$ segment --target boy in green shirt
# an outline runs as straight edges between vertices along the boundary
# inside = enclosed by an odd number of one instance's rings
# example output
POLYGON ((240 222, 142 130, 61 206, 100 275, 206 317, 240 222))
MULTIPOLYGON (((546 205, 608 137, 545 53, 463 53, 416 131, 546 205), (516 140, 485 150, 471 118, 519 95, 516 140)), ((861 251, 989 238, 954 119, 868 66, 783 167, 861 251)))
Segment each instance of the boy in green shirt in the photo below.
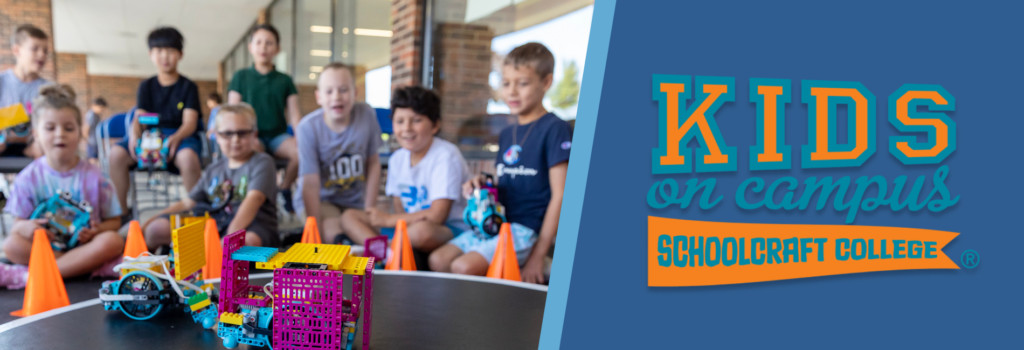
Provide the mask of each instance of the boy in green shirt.
POLYGON ((256 113, 260 145, 260 150, 272 154, 277 158, 289 160, 283 180, 278 186, 284 195, 286 209, 292 211, 290 189, 297 177, 299 158, 295 139, 288 131, 289 126, 296 128, 301 117, 298 102, 297 90, 291 78, 287 75, 277 71, 273 64, 273 59, 280 52, 278 31, 270 24, 260 24, 252 30, 248 47, 254 59, 254 66, 236 71, 229 85, 228 104, 235 104, 245 102, 251 105, 256 113))

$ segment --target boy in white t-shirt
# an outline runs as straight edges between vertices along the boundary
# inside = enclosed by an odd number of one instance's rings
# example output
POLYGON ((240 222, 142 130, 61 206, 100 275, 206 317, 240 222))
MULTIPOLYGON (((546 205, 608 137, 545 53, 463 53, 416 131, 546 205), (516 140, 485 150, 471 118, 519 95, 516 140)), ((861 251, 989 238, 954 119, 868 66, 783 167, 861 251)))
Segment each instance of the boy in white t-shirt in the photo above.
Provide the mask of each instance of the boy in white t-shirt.
POLYGON ((369 210, 370 222, 377 227, 395 227, 398 220, 406 220, 409 238, 412 248, 428 253, 454 238, 454 232, 461 232, 469 228, 461 221, 466 202, 462 195, 461 183, 469 179, 468 167, 459 150, 454 144, 435 136, 440 128, 440 99, 434 92, 417 86, 400 88, 394 92, 392 102, 392 117, 394 134, 402 148, 395 152, 389 159, 387 180, 385 190, 386 194, 392 197, 396 214, 388 214, 375 208, 369 210))

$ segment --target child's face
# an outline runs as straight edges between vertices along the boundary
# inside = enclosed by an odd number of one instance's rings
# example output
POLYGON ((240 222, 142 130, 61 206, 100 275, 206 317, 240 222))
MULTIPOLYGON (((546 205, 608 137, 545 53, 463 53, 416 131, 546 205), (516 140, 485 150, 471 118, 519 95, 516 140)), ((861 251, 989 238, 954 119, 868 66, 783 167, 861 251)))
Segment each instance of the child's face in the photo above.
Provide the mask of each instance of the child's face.
POLYGON ((509 107, 512 114, 517 115, 527 112, 532 111, 541 106, 545 94, 552 82, 552 78, 550 74, 545 77, 540 77, 534 68, 528 65, 521 65, 517 68, 512 65, 504 65, 502 69, 501 94, 503 99, 509 107))
POLYGON ((179 61, 182 57, 182 52, 174 48, 158 47, 150 49, 150 58, 156 68, 163 73, 172 73, 176 72, 176 67, 179 61))
POLYGON ((254 58, 254 62, 258 64, 270 63, 279 51, 279 46, 273 34, 267 30, 259 30, 253 34, 248 46, 250 52, 254 58))
POLYGON ((231 159, 244 158, 250 156, 254 151, 254 144, 256 141, 256 133, 255 126, 244 117, 233 113, 221 112, 216 116, 217 120, 216 130, 217 134, 217 141, 221 151, 227 157, 231 159))
POLYGON ((213 108, 218 106, 218 104, 215 100, 211 99, 208 99, 206 103, 208 108, 212 109, 213 108))
POLYGON ((77 154, 81 133, 75 110, 69 108, 57 109, 51 109, 47 108, 41 110, 33 128, 37 142, 41 147, 44 154, 48 157, 59 159, 71 159, 77 154))
POLYGON ((22 67, 32 73, 38 73, 42 71, 47 59, 49 51, 49 41, 45 39, 39 39, 31 37, 27 37, 19 44, 12 45, 12 50, 15 54, 17 63, 22 67))
POLYGON ((105 107, 98 105, 92 105, 91 108, 90 108, 93 113, 102 115, 105 111, 105 107))
POLYGON ((400 146, 414 153, 418 153, 427 150, 430 145, 434 135, 439 131, 439 125, 431 121, 427 116, 416 113, 410 108, 396 108, 392 116, 394 132, 400 146))
POLYGON ((355 90, 352 77, 347 69, 329 69, 321 73, 316 92, 316 98, 317 102, 323 109, 327 117, 331 119, 336 119, 348 116, 352 109, 355 101, 355 90))

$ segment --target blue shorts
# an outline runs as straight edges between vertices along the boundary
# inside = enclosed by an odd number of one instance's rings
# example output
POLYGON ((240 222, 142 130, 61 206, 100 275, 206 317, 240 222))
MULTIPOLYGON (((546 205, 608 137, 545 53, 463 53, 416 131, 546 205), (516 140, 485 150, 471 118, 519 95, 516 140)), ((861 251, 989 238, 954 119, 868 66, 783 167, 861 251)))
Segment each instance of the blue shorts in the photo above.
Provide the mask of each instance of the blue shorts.
POLYGON ((287 140, 293 136, 287 133, 283 133, 272 137, 262 137, 262 136, 258 138, 265 149, 267 153, 273 155, 280 146, 287 140))
MULTIPOLYGON (((182 140, 178 147, 177 146, 176 154, 187 148, 193 150, 197 156, 202 156, 202 141, 200 138, 199 133, 194 133, 194 134, 182 140)), ((120 140, 116 145, 130 152, 128 144, 129 138, 125 137, 120 140)), ((172 173, 177 173, 179 172, 173 161, 168 161, 167 164, 168 170, 172 173)), ((160 131, 165 135, 172 135, 177 129, 171 129, 165 128, 160 131)), ((134 165, 130 168, 134 169, 137 165, 134 165)))
MULTIPOLYGON (((483 238, 473 231, 464 231, 448 243, 456 246, 465 253, 476 252, 480 254, 486 259, 488 263, 491 263, 497 247, 499 236, 495 236, 488 239, 483 238)), ((537 236, 533 230, 517 223, 512 223, 511 227, 513 242, 519 264, 522 266, 528 258, 537 240, 537 236)))

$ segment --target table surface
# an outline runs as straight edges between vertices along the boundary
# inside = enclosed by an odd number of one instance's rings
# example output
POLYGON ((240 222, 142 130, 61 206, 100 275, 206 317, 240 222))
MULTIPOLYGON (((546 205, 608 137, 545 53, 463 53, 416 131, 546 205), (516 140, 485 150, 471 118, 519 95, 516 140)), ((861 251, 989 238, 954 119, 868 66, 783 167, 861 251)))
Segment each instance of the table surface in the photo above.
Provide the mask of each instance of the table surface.
MULTIPOLYGON (((374 276, 373 323, 370 347, 374 349, 535 349, 538 345, 546 295, 546 291, 521 287, 514 283, 493 283, 484 279, 456 277, 448 274, 382 271, 374 276)), ((152 320, 135 322, 118 311, 106 311, 97 303, 7 329, 0 324, 0 349, 217 349, 225 349, 213 330, 204 330, 182 311, 166 310, 152 320)), ((96 298, 96 289, 78 283, 67 286, 72 302, 96 298)), ((270 281, 268 277, 251 279, 251 284, 261 284, 270 281)), ((4 291, 0 296, 4 298, 17 291, 4 291)), ((357 336, 355 349, 360 347, 361 339, 357 336)), ((238 349, 249 349, 248 345, 240 345, 238 349)), ((5 314, 12 310, 1 310, 5 314)))

